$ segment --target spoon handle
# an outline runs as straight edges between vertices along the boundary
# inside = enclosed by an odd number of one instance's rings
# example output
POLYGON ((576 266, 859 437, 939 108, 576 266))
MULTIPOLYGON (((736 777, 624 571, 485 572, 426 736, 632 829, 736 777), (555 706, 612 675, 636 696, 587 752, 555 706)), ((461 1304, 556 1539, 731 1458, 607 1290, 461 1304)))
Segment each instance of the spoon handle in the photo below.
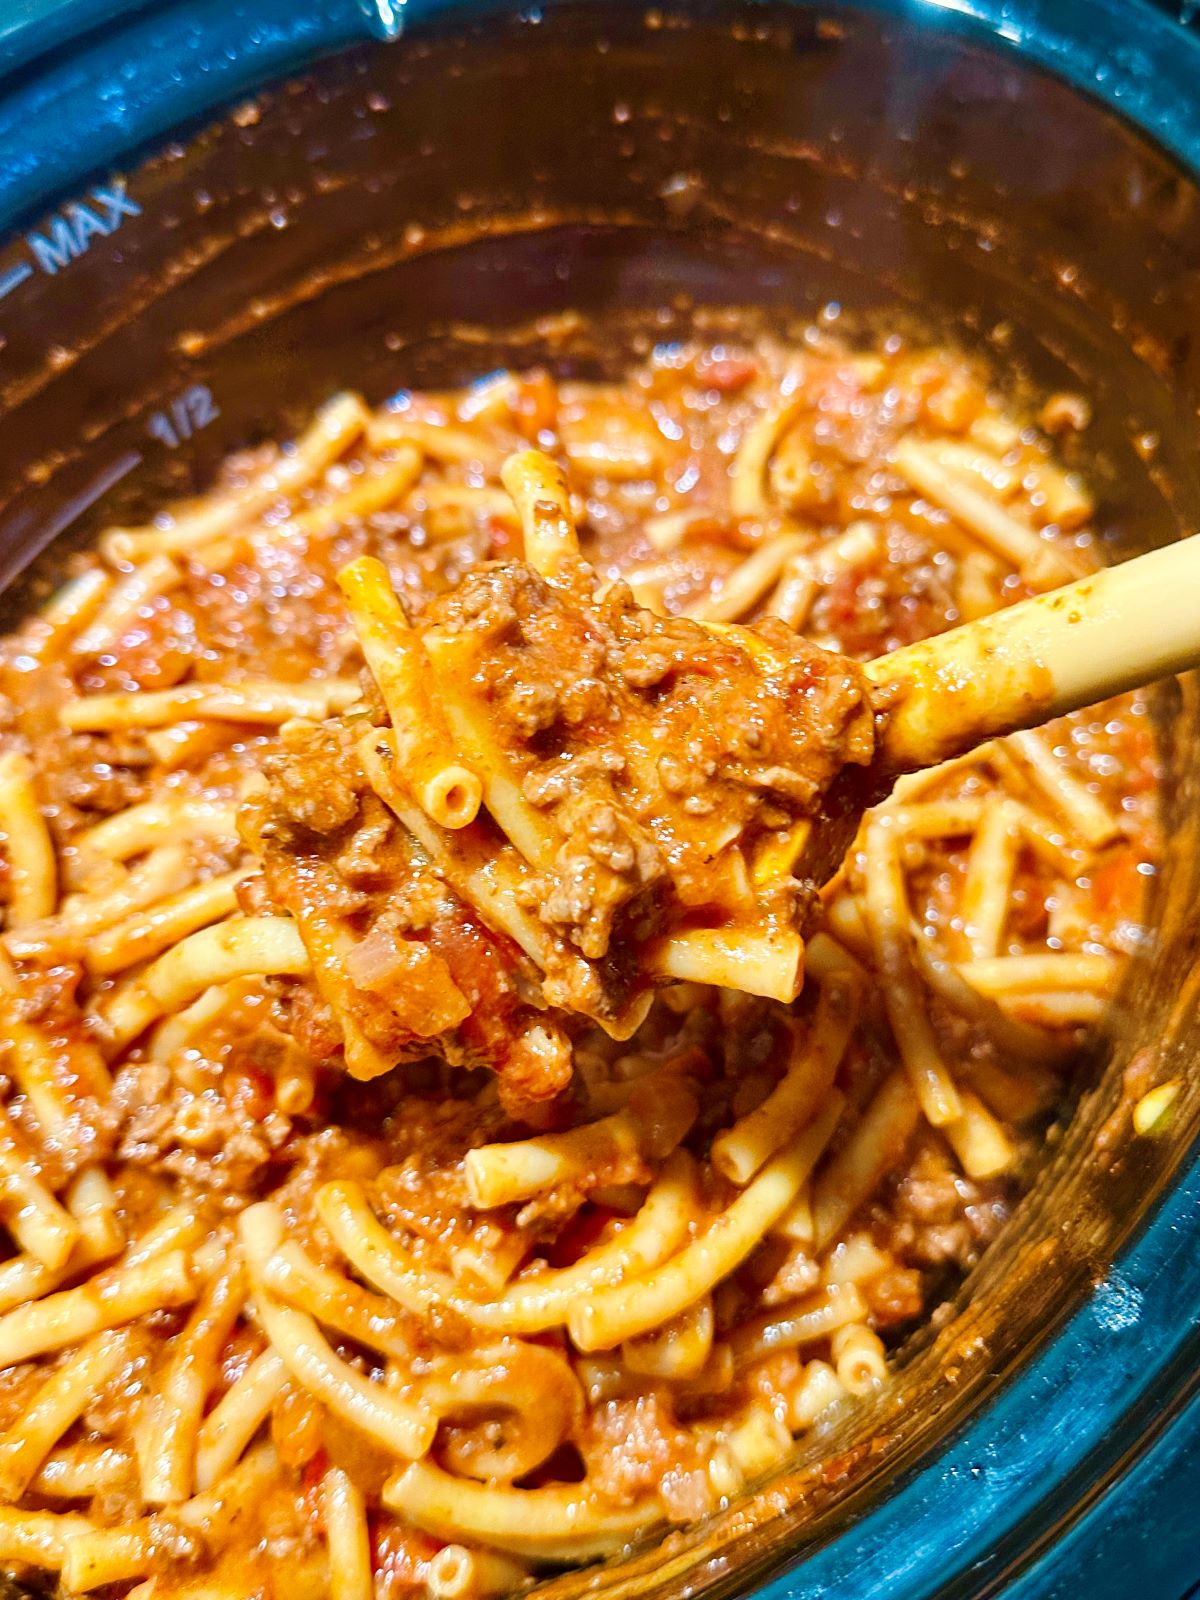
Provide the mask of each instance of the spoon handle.
POLYGON ((906 646, 868 664, 865 672, 886 693, 877 760, 895 774, 934 765, 990 739, 1051 720, 1057 716, 1200 665, 1200 539, 1181 540, 934 637, 906 646))

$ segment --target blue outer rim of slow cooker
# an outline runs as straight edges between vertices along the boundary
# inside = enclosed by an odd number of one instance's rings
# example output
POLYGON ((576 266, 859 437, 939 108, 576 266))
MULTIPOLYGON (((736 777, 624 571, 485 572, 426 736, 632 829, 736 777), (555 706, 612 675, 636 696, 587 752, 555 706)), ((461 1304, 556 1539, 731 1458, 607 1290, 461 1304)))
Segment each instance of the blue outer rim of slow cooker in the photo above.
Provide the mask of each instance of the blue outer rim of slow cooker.
MULTIPOLYGON (((761 1600, 980 1600, 1003 1592, 1008 1600, 1180 1600, 1200 1588, 1200 1160, 1198 1150, 1099 1286, 1047 1344, 932 1456, 890 1482, 868 1512, 823 1544, 797 1547, 794 1565, 759 1591, 761 1600)), ((5 232, 98 172, 128 164, 132 153, 219 104, 365 38, 384 38, 455 10, 479 9, 474 0, 169 0, 150 11, 130 11, 136 0, 29 0, 27 26, 0 20, 0 156, 0 229, 5 232)), ((858 0, 870 8, 986 39, 1064 78, 1140 128, 1200 176, 1200 41, 1139 0, 858 0)))
MULTIPOLYGON (((531 17, 552 0, 397 0, 159 0, 148 10, 132 10, 138 0, 24 0, 19 21, 0 4, 0 231, 6 231, 89 175, 127 162, 130 152, 219 104, 364 38, 391 38, 425 20, 485 9, 519 9, 531 17), (23 70, 11 68, 34 55, 42 58, 23 70), (78 43, 42 54, 69 38, 78 43)), ((986 38, 1069 81, 1109 105, 1200 174, 1200 40, 1141 0, 857 0, 863 7, 986 38)))

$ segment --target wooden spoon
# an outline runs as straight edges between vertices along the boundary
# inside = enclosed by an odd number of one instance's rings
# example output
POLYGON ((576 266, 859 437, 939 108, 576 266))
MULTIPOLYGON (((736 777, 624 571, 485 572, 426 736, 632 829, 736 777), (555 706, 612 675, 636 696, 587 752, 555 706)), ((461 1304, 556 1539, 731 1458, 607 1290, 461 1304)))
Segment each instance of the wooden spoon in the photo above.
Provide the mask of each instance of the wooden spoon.
POLYGON ((849 774, 831 787, 803 858, 802 871, 821 884, 834 874, 853 837, 864 805, 885 797, 898 777, 968 753, 990 739, 1034 727, 1076 710, 1200 665, 1200 539, 1184 539, 868 662, 864 673, 881 693, 876 712, 876 747, 869 771, 849 774))

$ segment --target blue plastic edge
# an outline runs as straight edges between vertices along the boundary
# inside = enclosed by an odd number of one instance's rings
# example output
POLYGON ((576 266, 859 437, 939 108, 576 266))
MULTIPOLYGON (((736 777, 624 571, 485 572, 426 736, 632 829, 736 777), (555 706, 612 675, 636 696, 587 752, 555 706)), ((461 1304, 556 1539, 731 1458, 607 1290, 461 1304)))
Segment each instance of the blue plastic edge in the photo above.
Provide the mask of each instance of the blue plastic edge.
MULTIPOLYGON (((0 84, 0 230, 7 231, 91 174, 106 172, 128 159, 130 153, 221 104, 351 44, 400 31, 387 0, 367 7, 357 0, 170 0, 91 34, 79 50, 54 54, 0 84)), ((88 13, 103 0, 84 0, 83 11, 88 13)))
MULTIPOLYGON (((1200 1530, 1195 1494, 1179 1490, 1200 1467, 1200 1163, 1199 1153, 1084 1306, 933 1459, 892 1484, 870 1512, 820 1548, 797 1546, 796 1565, 759 1591, 763 1600, 927 1600, 934 1594, 981 1597, 1003 1591, 1010 1600, 1052 1600, 1086 1591, 1097 1600, 1137 1593, 1147 1600, 1173 1600, 1200 1575, 1200 1530)), ((113 22, 78 50, 0 85, 0 229, 8 230, 56 196, 127 160, 131 152, 218 105, 351 44, 480 5, 464 0, 180 0, 113 22)), ((1200 42, 1137 0, 865 0, 865 7, 989 39, 1062 77, 1123 115, 1192 168, 1200 171, 1200 42)), ((0 67, 23 52, 16 30, 0 31, 0 67)), ((66 0, 79 22, 99 19, 102 0, 66 0)), ((78 28, 63 12, 61 24, 55 42, 78 28)))
MULTIPOLYGON (((393 37, 407 27, 454 12, 486 9, 478 0, 252 0, 162 0, 147 11, 125 16, 88 36, 81 49, 18 74, 0 91, 0 230, 7 230, 90 175, 117 167, 130 153, 216 105, 363 38, 393 37)), ((1047 68, 1106 102, 1191 166, 1200 165, 1200 40, 1139 0, 859 0, 865 7, 982 35, 1047 68)), ((7 24, 9 49, 29 51, 40 27, 61 34, 74 12, 84 24, 97 21, 105 0, 26 0, 36 10, 28 30, 7 24)))
POLYGON ((891 1489, 862 1520, 818 1550, 797 1549, 798 1565, 760 1590, 761 1600, 926 1600, 944 1594, 980 1597, 1003 1593, 1007 1600, 1057 1600, 1087 1594, 1091 1600, 1176 1600, 1200 1575, 1200 1273, 1200 1154, 1196 1157, 1138 1238, 1123 1251, 1091 1296, 1054 1337, 928 1463, 891 1489))
POLYGON ((0 72, 4 72, 51 51, 66 42, 78 39, 97 24, 111 25, 116 18, 136 7, 140 0, 9 0, 9 4, 0 12, 0 72))
MULTIPOLYGON (((77 46, 93 29, 110 32, 118 21, 139 10, 155 7, 155 0, 8 0, 0 9, 0 78, 33 61, 43 58, 63 45, 77 46)), ((383 39, 395 37, 401 29, 405 0, 355 0, 365 31, 383 39)))

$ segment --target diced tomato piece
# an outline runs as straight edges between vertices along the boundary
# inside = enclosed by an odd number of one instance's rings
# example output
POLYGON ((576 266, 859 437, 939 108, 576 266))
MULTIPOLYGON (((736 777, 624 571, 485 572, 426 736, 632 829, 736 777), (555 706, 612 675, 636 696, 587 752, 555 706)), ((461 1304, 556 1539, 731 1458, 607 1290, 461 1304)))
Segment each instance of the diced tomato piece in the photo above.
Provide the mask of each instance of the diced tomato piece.
POLYGON ((274 1108, 275 1100, 273 1079, 267 1072, 243 1062, 228 1072, 225 1078, 226 1096, 232 1109, 254 1123, 263 1121, 274 1108))
POLYGON ((706 362, 699 368, 698 375, 705 385, 723 394, 733 394, 743 389, 758 376, 757 364, 747 359, 726 357, 706 362))

